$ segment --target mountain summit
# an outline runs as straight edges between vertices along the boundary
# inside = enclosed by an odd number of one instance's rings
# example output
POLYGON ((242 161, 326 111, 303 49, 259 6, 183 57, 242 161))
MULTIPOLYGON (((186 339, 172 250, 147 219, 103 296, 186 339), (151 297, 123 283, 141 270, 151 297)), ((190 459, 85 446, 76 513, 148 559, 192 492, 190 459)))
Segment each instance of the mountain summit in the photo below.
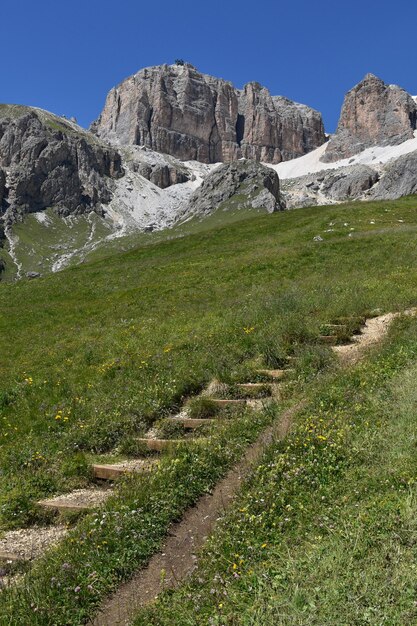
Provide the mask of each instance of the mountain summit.
POLYGON ((324 162, 331 162, 346 158, 356 154, 371 146, 379 146, 396 145, 413 138, 417 125, 417 105, 413 98, 403 89, 396 85, 389 85, 369 72, 361 82, 351 89, 345 96, 337 129, 335 134, 330 140, 322 160, 324 162))
POLYGON ((158 152, 169 154, 184 160, 197 160, 205 163, 226 162, 244 158, 271 163, 276 163, 301 156, 323 144, 325 137, 321 114, 309 107, 280 96, 271 96, 268 89, 255 82, 250 82, 241 90, 235 88, 230 82, 201 73, 189 64, 180 64, 155 66, 143 69, 110 91, 103 112, 91 129, 100 137, 122 145, 142 145, 158 152))

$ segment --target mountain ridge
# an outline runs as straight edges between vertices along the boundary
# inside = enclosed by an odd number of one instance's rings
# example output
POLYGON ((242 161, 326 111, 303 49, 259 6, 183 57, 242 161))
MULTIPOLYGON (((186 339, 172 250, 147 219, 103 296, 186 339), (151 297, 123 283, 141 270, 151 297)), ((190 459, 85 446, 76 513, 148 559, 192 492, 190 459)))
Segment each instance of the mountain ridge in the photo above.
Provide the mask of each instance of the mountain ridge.
MULTIPOLYGON (((217 211, 216 220, 236 219, 246 213, 342 202, 351 199, 392 199, 417 192, 417 97, 370 74, 348 92, 343 105, 337 132, 323 143, 321 134, 322 122, 312 109, 281 96, 273 96, 257 82, 251 82, 239 91, 230 82, 197 72, 192 66, 163 65, 144 69, 118 84, 125 85, 139 75, 139 88, 151 76, 172 89, 172 73, 186 77, 177 84, 183 89, 158 100, 162 110, 167 103, 174 118, 178 111, 169 98, 179 101, 180 122, 184 123, 180 106, 191 116, 191 128, 198 127, 198 121, 217 115, 216 124, 223 124, 224 133, 217 148, 226 165, 176 157, 151 147, 128 142, 105 129, 101 134, 93 124, 92 130, 83 129, 75 122, 38 108, 19 105, 0 105, 0 272, 9 277, 42 271, 56 271, 70 264, 82 262, 102 246, 117 250, 139 241, 143 234, 171 229, 191 219, 201 223, 217 211), (313 111, 312 145, 307 141, 300 147, 300 126, 290 126, 300 112, 313 111), (256 164, 264 155, 271 160, 263 164, 278 174, 277 193, 271 195, 267 175, 256 164), (241 127, 240 147, 236 141, 238 116, 249 110, 254 125, 241 127), (254 177, 249 185, 234 182, 237 170, 232 163, 243 163, 240 175, 254 177), (291 154, 278 147, 278 138, 284 139, 291 154), (292 113, 283 118, 287 126, 281 124, 277 110, 292 113), (243 148, 253 159, 237 159, 243 148), (282 157, 305 153, 286 161, 282 157), (206 81, 216 87, 214 96, 206 81), (274 126, 274 142, 268 142, 274 126)), ((135 127, 134 118, 137 112, 137 94, 128 99, 127 136, 135 127)), ((181 149, 190 150, 190 138, 183 135, 179 144, 181 149)), ((203 123, 201 150, 207 156, 203 123)), ((174 148, 178 137, 167 126, 164 131, 172 135, 174 148)), ((110 122, 114 111, 111 106, 108 112, 110 122)), ((154 96, 162 93, 158 84, 154 96)), ((149 96, 147 87, 141 95, 149 96)))
POLYGON ((174 65, 150 66, 127 78, 109 92, 103 111, 91 128, 99 136, 121 145, 144 145, 158 152, 163 152, 185 160, 197 160, 208 163, 223 162, 246 158, 274 163, 301 155, 325 142, 325 135, 321 114, 309 107, 280 96, 271 96, 268 89, 253 81, 238 89, 229 81, 198 72, 192 65, 174 65))

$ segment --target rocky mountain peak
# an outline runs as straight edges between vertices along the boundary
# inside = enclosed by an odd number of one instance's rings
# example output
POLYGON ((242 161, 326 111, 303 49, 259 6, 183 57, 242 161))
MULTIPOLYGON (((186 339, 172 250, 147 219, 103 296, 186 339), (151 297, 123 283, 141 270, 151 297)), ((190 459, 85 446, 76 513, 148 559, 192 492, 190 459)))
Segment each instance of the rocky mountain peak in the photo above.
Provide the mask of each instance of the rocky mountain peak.
POLYGON ((414 99, 401 87, 394 85, 389 85, 369 72, 363 80, 347 93, 345 97, 336 133, 330 140, 322 160, 324 162, 331 162, 350 157, 372 146, 379 146, 396 145, 413 138, 417 125, 417 105, 414 99))
POLYGON ((110 91, 103 112, 91 128, 98 136, 121 145, 142 145, 158 152, 169 154, 184 160, 195 160, 206 163, 225 162, 233 161, 244 157, 274 163, 300 156, 322 144, 326 140, 321 115, 309 107, 297 104, 285 99, 285 104, 271 96, 268 89, 255 82, 250 82, 241 90, 234 88, 230 82, 198 72, 192 65, 163 65, 145 68, 110 91))

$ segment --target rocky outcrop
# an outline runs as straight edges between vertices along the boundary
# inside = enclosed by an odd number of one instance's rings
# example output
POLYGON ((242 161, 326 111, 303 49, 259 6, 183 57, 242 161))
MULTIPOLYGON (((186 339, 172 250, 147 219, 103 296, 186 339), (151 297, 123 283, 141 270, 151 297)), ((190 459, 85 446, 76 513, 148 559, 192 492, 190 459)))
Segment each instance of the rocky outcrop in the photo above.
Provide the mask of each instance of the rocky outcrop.
POLYGON ((191 197, 186 211, 186 215, 206 215, 218 210, 262 209, 270 213, 284 209, 285 205, 281 196, 278 176, 274 170, 254 161, 243 160, 236 162, 222 165, 209 174, 200 186, 191 197))
POLYGON ((371 146, 397 145, 408 139, 412 138, 417 126, 417 104, 408 93, 398 86, 385 84, 382 80, 369 73, 360 83, 347 93, 344 101, 338 126, 335 134, 330 140, 322 160, 324 162, 332 162, 352 156, 371 146))
POLYGON ((374 199, 387 200, 396 199, 400 197, 413 194, 417 194, 417 151, 415 151, 400 157, 388 163, 385 167, 379 183, 371 192, 370 198, 374 199))
POLYGON ((5 192, 6 179, 6 175, 4 171, 0 168, 0 215, 1 213, 1 209, 5 192))
POLYGON ((330 200, 341 201, 360 198, 364 193, 373 187, 379 178, 377 171, 370 167, 365 165, 356 165, 337 170, 327 172, 321 184, 320 189, 321 193, 330 200))
POLYGON ((145 178, 162 189, 189 181, 191 177, 189 169, 179 161, 171 156, 154 152, 145 147, 129 146, 129 147, 120 148, 124 165, 134 172, 138 173, 145 178))
POLYGON ((7 172, 7 177, 3 184, 3 212, 6 222, 11 223, 26 213, 54 207, 61 216, 101 210, 101 204, 109 202, 111 198, 111 179, 121 176, 123 172, 120 157, 116 150, 106 146, 95 137, 73 123, 43 111, 26 107, 0 105, 0 167, 7 172))
POLYGON ((167 165, 162 165, 158 164, 152 165, 144 163, 138 165, 136 171, 145 178, 153 183, 162 189, 169 187, 169 186, 187 182, 189 178, 186 173, 174 167, 167 165))
POLYGON ((110 91, 100 118, 93 124, 92 129, 98 136, 122 145, 144 145, 158 152, 166 153, 184 160, 195 160, 206 163, 229 162, 243 157, 275 163, 302 155, 325 142, 324 130, 321 115, 309 107, 292 102, 284 98, 271 96, 268 90, 257 83, 250 83, 242 90, 235 89, 230 82, 199 73, 195 68, 189 65, 163 65, 144 69, 110 91))
POLYGON ((328 170, 294 179, 285 180, 282 184, 287 208, 297 208, 322 204, 328 204, 350 200, 361 199, 372 189, 379 179, 379 175, 377 171, 367 165, 354 165, 341 168, 328 170))

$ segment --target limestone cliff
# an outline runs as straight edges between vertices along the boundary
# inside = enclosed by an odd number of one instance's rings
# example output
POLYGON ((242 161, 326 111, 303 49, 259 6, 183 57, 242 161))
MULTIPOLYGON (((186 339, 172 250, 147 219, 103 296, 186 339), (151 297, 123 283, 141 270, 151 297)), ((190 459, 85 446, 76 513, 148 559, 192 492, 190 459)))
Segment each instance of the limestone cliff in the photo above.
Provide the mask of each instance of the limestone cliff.
POLYGON ((395 85, 387 85, 382 80, 371 74, 367 74, 363 80, 346 94, 344 101, 338 126, 335 134, 330 140, 322 160, 324 162, 332 162, 352 156, 371 146, 379 146, 396 145, 412 138, 417 126, 417 104, 411 96, 401 88, 395 85))
POLYGON ((271 96, 268 90, 257 83, 249 83, 241 90, 236 89, 230 82, 200 73, 190 65, 165 65, 146 68, 122 82, 109 93, 102 114, 91 128, 100 137, 122 145, 143 145, 156 151, 169 154, 184 160, 195 160, 206 163, 229 162, 243 157, 272 163, 276 163, 300 156, 321 145, 325 140, 322 118, 317 111, 284 98, 271 96))

